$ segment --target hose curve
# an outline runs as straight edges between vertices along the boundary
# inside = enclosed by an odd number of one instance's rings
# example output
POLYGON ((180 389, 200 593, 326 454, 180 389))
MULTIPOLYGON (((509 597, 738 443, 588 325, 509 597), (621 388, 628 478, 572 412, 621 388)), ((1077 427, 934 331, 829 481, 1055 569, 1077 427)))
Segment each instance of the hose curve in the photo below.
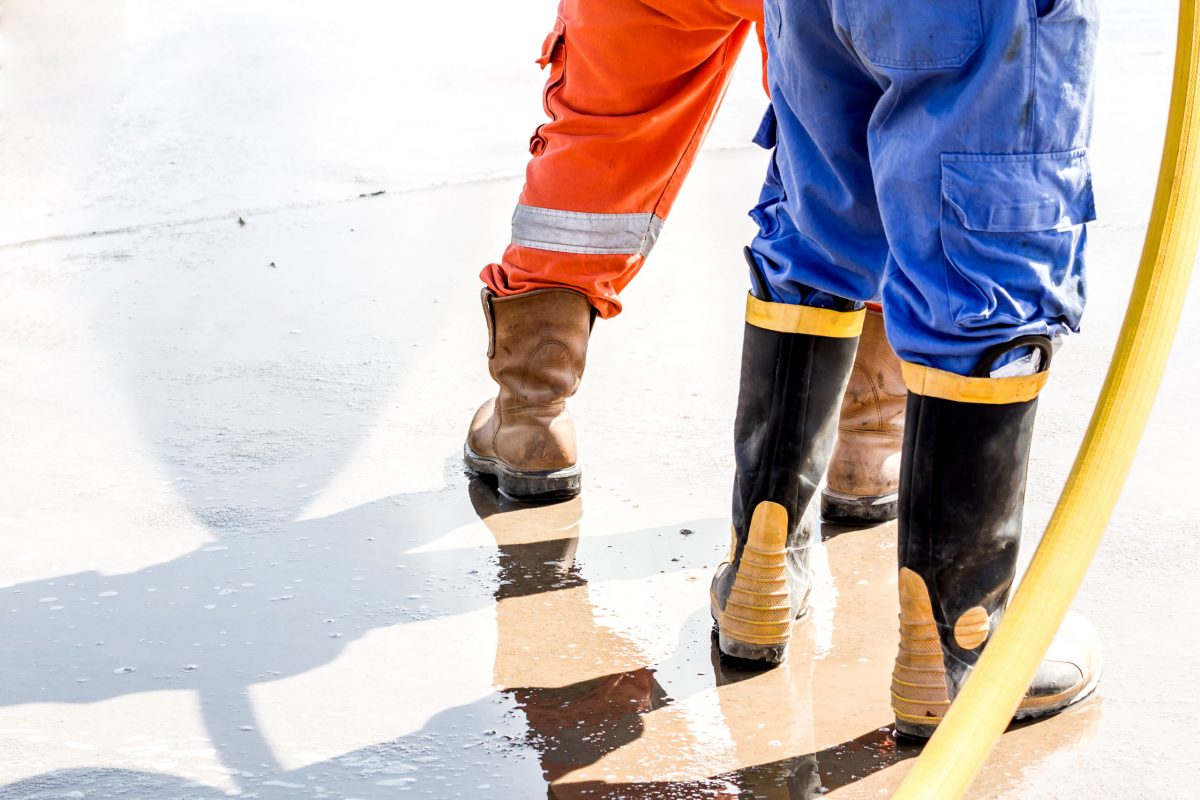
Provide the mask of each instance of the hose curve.
POLYGON ((895 795, 896 800, 953 800, 964 795, 999 736, 1003 733, 1059 627, 1089 567, 1124 484, 1155 399, 1180 317, 1200 238, 1200 35, 1196 25, 1200 0, 1181 0, 1171 107, 1156 194, 1139 269, 1112 362, 1080 450, 1043 539, 1003 621, 964 688, 895 795))

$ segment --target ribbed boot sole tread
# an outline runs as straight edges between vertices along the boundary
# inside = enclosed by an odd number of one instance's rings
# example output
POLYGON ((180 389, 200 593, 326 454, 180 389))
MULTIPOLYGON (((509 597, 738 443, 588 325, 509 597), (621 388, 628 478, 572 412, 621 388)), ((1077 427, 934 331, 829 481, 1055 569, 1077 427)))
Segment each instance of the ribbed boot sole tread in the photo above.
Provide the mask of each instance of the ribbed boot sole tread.
POLYGON ((581 470, 577 465, 558 470, 546 471, 526 471, 516 469, 495 458, 481 456, 475 453, 468 447, 464 447, 464 463, 467 469, 479 476, 494 478, 499 492, 509 498, 521 501, 535 501, 574 497, 581 492, 581 470))
POLYGON ((712 598, 714 614, 719 630, 719 646, 722 653, 739 658, 777 663, 785 657, 795 616, 788 585, 786 544, 788 525, 786 510, 780 505, 764 501, 756 507, 752 517, 749 534, 724 608, 720 608, 716 597, 712 598))

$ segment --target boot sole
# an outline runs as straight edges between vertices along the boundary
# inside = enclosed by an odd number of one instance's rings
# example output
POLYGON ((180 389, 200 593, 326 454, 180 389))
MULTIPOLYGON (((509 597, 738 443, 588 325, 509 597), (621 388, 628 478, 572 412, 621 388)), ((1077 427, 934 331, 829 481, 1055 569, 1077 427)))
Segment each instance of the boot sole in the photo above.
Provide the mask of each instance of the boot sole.
POLYGON ((821 513, 823 521, 845 524, 877 524, 895 520, 898 515, 898 492, 879 496, 865 497, 844 494, 827 489, 822 490, 821 503, 821 513))
MULTIPOLYGON (((750 643, 732 638, 721 631, 717 617, 721 613, 715 606, 711 609, 714 621, 714 630, 717 640, 719 653, 721 657, 756 662, 763 662, 774 665, 782 663, 786 660, 790 642, 790 637, 781 644, 767 645, 750 643)), ((808 615, 809 609, 806 605, 797 615, 794 622, 804 620, 808 615)))
POLYGON ((724 657, 771 664, 779 664, 786 660, 788 648, 788 643, 774 646, 748 644, 728 637, 718 630, 718 645, 720 653, 724 657))
MULTIPOLYGON (((1086 686, 1077 694, 1064 703, 1041 708, 1032 708, 1024 710, 1018 709, 1013 717, 1013 721, 1030 720, 1052 716, 1082 702, 1092 695, 1097 689, 1103 671, 1101 667, 1086 686)), ((898 733, 910 739, 925 741, 932 737, 938 725, 920 725, 895 719, 895 728, 898 733)))
POLYGON ((517 470, 494 458, 481 456, 464 445, 464 463, 467 469, 478 476, 494 478, 499 492, 506 497, 518 501, 531 502, 571 498, 581 493, 581 471, 578 465, 559 470, 543 471, 517 470))

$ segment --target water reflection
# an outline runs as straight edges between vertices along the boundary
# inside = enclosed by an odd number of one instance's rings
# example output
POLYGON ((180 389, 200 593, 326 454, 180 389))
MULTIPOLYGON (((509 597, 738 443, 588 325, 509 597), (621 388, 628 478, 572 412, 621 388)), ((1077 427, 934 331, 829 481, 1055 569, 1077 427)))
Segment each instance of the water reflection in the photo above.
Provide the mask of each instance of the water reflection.
MULTIPOLYGON (((472 506, 496 539, 497 655, 495 681, 524 717, 527 733, 518 746, 536 753, 550 798, 750 798, 800 800, 820 797, 856 784, 885 790, 900 779, 888 769, 919 755, 920 745, 894 738, 886 705, 886 676, 895 644, 894 529, 856 529, 828 525, 824 537, 837 589, 818 600, 816 620, 797 625, 790 661, 773 669, 721 657, 708 632, 707 610, 690 618, 671 663, 652 663, 631 636, 604 623, 589 595, 586 565, 578 557, 582 499, 549 506, 524 506, 501 499, 482 483, 471 483, 472 506), (704 649, 711 683, 688 681, 675 686, 679 663, 704 649)), ((1096 721, 1096 710, 1084 709, 1017 743, 1023 769, 1073 742, 1096 721)), ((1016 785, 1022 770, 985 776, 979 787, 994 791, 1016 785)), ((620 546, 636 545, 636 537, 621 536, 620 546)), ((687 589, 703 597, 702 587, 691 584, 687 589)))
MULTIPOLYGON (((40 626, 45 654, 35 653, 33 632, 12 639, 5 702, 93 703, 123 696, 109 686, 119 677, 144 694, 196 642, 227 632, 230 641, 265 641, 270 649, 217 648, 170 686, 196 690, 218 759, 238 770, 235 786, 264 800, 375 796, 386 787, 428 797, 681 798, 811 798, 846 790, 857 796, 890 790, 917 749, 889 736, 886 686, 895 640, 894 531, 885 527, 829 535, 825 548, 834 589, 819 598, 810 621, 797 626, 790 660, 767 671, 718 657, 711 641, 702 568, 662 572, 681 551, 697 564, 700 536, 680 538, 679 524, 580 538, 584 501, 541 507, 508 506, 484 487, 453 477, 444 492, 354 510, 320 522, 297 523, 296 538, 263 538, 259 555, 228 562, 261 582, 286 557, 288 579, 314 587, 286 602, 212 612, 208 623, 189 620, 186 643, 168 639, 142 656, 144 670, 66 688, 64 677, 41 668, 47 657, 81 664, 83 635, 135 650, 133 640, 182 620, 169 604, 160 615, 142 609, 137 628, 124 635, 116 617, 74 614, 40 626), (464 526, 463 514, 482 521, 490 541, 449 550, 421 545, 464 526), (404 541, 381 560, 370 532, 397 531, 404 541), (284 675, 252 679, 266 657, 284 675), (479 695, 455 687, 474 674, 484 685, 479 695), (338 639, 317 619, 335 619, 338 639), (412 661, 413 648, 438 656, 412 661), (432 648, 425 632, 448 638, 432 648), (402 678, 383 681, 377 666, 402 678), (625 602, 620 615, 610 606, 618 596, 625 602)), ((0 787, 0 798, 49 798, 80 791, 86 797, 211 797, 225 788, 177 775, 98 767, 58 770, 0 787)), ((1060 749, 1074 746, 1094 728, 1101 707, 1093 702, 1064 716, 1016 729, 1004 738, 975 791, 987 797, 1021 785, 1023 771, 1060 749)), ((174 601, 175 587, 222 585, 208 560, 236 552, 223 550, 156 567, 151 574, 89 578, 87 595, 115 587, 132 602, 156 585, 174 601)), ((56 587, 31 584, 9 598, 23 612, 56 587)), ((718 521, 681 523, 702 532, 718 521)))
MULTIPOLYGON (((525 744, 538 753, 545 780, 551 784, 564 776, 637 739, 642 733, 641 716, 667 704, 667 694, 655 679, 653 670, 645 667, 586 678, 561 685, 521 685, 525 679, 535 677, 541 656, 565 649, 578 650, 578 638, 600 638, 599 652, 636 654, 636 646, 616 632, 598 625, 586 591, 586 582, 574 557, 578 549, 582 499, 544 506, 525 506, 503 499, 480 481, 471 481, 470 492, 473 507, 495 537, 498 548, 496 589, 498 641, 495 673, 498 684, 524 714, 529 728, 525 744), (571 621, 574 631, 547 624, 550 612, 555 619, 571 621), (515 600, 531 597, 538 607, 515 600)), ((586 671, 587 653, 578 662, 573 657, 568 665, 586 671)))

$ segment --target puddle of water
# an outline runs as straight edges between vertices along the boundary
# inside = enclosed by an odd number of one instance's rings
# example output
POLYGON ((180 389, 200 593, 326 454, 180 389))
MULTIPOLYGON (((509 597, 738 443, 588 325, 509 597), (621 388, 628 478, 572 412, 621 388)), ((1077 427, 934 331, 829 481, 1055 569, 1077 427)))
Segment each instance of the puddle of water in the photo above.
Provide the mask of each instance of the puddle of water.
MULTIPOLYGON (((587 558, 581 552, 578 529, 583 513, 581 500, 534 508, 507 504, 477 482, 470 490, 475 510, 497 539, 497 683, 514 702, 528 732, 515 746, 536 753, 551 798, 811 798, 834 794, 884 791, 898 784, 921 745, 892 735, 888 683, 896 643, 895 524, 861 529, 827 526, 823 536, 831 586, 807 620, 797 624, 789 662, 772 670, 718 657, 706 609, 689 614, 682 633, 663 629, 662 636, 679 639, 677 651, 664 662, 639 661, 640 649, 622 630, 602 624, 589 598, 587 558), (827 618, 829 642, 821 644, 821 615, 827 618)), ((1014 728, 993 757, 1006 767, 985 774, 976 790, 993 793, 1019 785, 1022 769, 1079 740, 1096 721, 1098 706, 1046 722, 1014 728)), ((627 559, 657 561, 652 547, 632 547, 627 559)), ((679 590, 706 599, 703 585, 680 580, 679 590)))

